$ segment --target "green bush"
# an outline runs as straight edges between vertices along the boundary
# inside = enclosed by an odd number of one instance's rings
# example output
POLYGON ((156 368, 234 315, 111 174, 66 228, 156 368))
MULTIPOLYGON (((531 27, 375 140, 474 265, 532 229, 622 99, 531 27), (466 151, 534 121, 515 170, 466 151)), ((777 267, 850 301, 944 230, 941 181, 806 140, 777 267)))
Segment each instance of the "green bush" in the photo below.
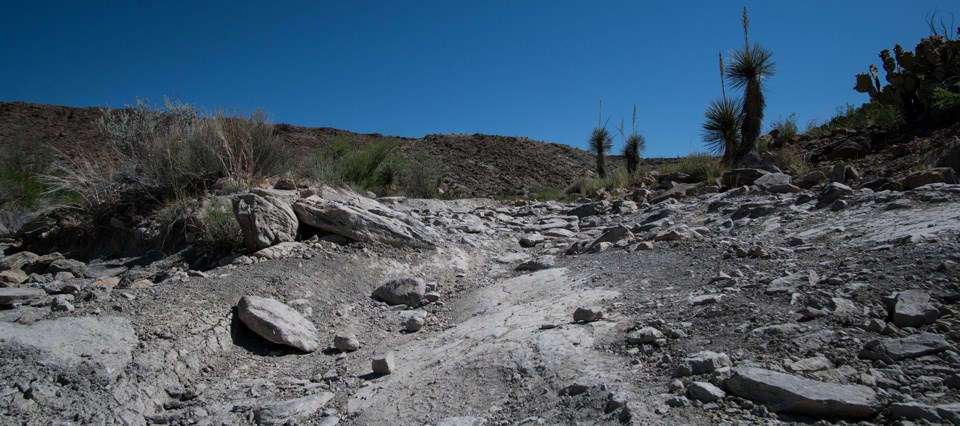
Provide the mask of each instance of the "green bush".
POLYGON ((334 186, 350 186, 360 190, 369 191, 382 196, 399 194, 415 197, 426 198, 435 197, 440 179, 440 167, 437 161, 424 152, 402 153, 401 142, 395 139, 388 139, 369 142, 363 145, 350 143, 348 139, 336 138, 329 149, 318 151, 300 167, 302 174, 319 182, 334 186))
POLYGON ((722 175, 725 169, 720 159, 709 154, 705 153, 693 153, 680 159, 675 163, 665 165, 660 168, 661 174, 682 173, 687 174, 699 181, 705 181, 711 183, 722 175))
POLYGON ((774 142, 781 144, 792 142, 796 139, 799 133, 799 128, 796 122, 796 114, 791 114, 785 118, 779 118, 771 124, 771 131, 776 131, 778 135, 774 142))

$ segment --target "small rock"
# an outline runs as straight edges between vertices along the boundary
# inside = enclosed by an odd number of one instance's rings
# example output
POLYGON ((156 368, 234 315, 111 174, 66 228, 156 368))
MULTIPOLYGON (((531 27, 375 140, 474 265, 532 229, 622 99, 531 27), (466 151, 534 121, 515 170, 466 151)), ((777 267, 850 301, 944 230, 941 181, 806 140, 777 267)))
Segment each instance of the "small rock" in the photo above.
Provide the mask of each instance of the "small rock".
POLYGON ((523 236, 519 241, 520 245, 523 247, 530 248, 534 247, 538 244, 545 242, 545 237, 538 233, 531 233, 523 236))
POLYGON ((706 403, 710 403, 722 399, 726 396, 725 392, 716 386, 708 382, 695 381, 688 387, 687 394, 694 399, 706 403))
POLYGON ((556 257, 552 255, 545 255, 543 256, 539 256, 526 262, 522 263, 516 267, 516 271, 523 271, 530 272, 553 268, 555 267, 556 261, 556 257))
POLYGON ((44 290, 35 288, 0 288, 0 306, 7 306, 15 304, 23 304, 36 302, 44 299, 47 295, 44 290))
POLYGON ((380 355, 372 357, 372 369, 375 374, 382 375, 388 375, 395 371, 395 364, 393 351, 380 355))
POLYGON ((790 364, 791 371, 804 372, 820 371, 834 368, 834 364, 828 359, 822 356, 807 358, 799 360, 790 364))
POLYGON ((732 366, 732 362, 727 354, 708 351, 702 351, 689 355, 683 360, 681 364, 677 369, 676 376, 681 377, 702 374, 708 374, 713 372, 720 368, 732 366))
POLYGON ((632 332, 626 337, 627 343, 636 344, 649 344, 656 343, 657 341, 665 338, 664 334, 656 328, 652 327, 644 327, 640 329, 632 332))
POLYGON ((824 187, 818 198, 817 208, 819 209, 830 205, 841 198, 854 193, 853 190, 849 187, 841 183, 833 182, 824 187))
POLYGON ((722 294, 708 294, 706 295, 691 296, 688 300, 688 304, 691 306, 698 306, 702 305, 719 303, 722 300, 723 296, 722 294))
POLYGON ((424 294, 424 300, 425 300, 429 303, 434 303, 440 300, 441 296, 440 292, 435 291, 431 291, 424 294))
POLYGON ((405 322, 405 330, 408 332, 416 332, 420 330, 425 324, 425 320, 423 316, 419 315, 410 315, 405 322))
POLYGON ((578 307, 573 314, 573 318, 574 322, 582 322, 586 323, 598 321, 604 317, 604 313, 602 309, 597 307, 578 307))
POLYGON ((357 337, 353 334, 341 334, 335 336, 334 341, 334 348, 342 352, 352 352, 360 349, 360 343, 357 337))
POLYGON ((53 298, 51 305, 51 310, 55 312, 71 312, 75 310, 74 306, 70 302, 66 295, 58 295, 53 298))

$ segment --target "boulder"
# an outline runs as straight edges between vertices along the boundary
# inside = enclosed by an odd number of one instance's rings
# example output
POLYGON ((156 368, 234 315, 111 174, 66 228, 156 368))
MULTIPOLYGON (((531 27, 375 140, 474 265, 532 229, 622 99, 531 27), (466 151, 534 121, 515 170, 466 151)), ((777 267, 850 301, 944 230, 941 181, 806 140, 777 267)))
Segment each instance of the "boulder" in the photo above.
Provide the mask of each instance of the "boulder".
POLYGON ((818 170, 814 170, 809 172, 799 179, 797 180, 796 184, 800 187, 807 188, 827 182, 829 179, 827 175, 822 171, 818 170))
POLYGON ((721 183, 728 188, 734 188, 740 186, 748 186, 754 184, 755 181, 761 177, 769 173, 765 170, 749 168, 740 168, 726 171, 721 177, 721 183))
POLYGON ((630 230, 622 225, 618 225, 607 229, 598 237, 591 242, 588 247, 592 247, 604 242, 615 243, 624 239, 632 239, 634 236, 630 230))
POLYGON ((343 334, 339 335, 336 335, 334 339, 334 348, 342 352, 352 352, 360 349, 360 343, 357 337, 353 334, 343 334))
POLYGON ((960 183, 953 168, 947 167, 939 167, 913 173, 905 177, 900 182, 903 191, 914 189, 927 184, 936 183, 940 183, 955 184, 960 183))
POLYGON ((296 424, 298 420, 304 420, 312 416, 329 403, 333 398, 335 394, 328 392, 320 392, 318 393, 294 399, 273 403, 263 406, 256 410, 255 415, 257 422, 264 425, 273 425, 296 424))
POLYGON ((305 318, 298 312, 289 306, 274 299, 255 296, 243 296, 237 306, 237 313, 240 320, 254 332, 270 342, 290 346, 305 352, 311 352, 317 349, 320 343, 320 336, 314 324, 305 318))
POLYGON ((426 285, 425 281, 419 278, 408 277, 391 280, 377 288, 372 294, 373 298, 391 305, 406 305, 410 307, 416 307, 424 296, 426 292, 426 285))
POLYGON ((925 291, 918 289, 912 289, 897 293, 893 296, 894 304, 891 314, 892 322, 898 327, 911 327, 918 328, 925 325, 933 324, 939 317, 939 310, 930 300, 930 295, 925 291))
POLYGON ((264 197, 253 192, 235 197, 232 201, 234 214, 240 226, 245 244, 250 250, 260 250, 282 242, 289 242, 295 240, 298 228, 297 218, 290 205, 288 199, 278 194, 274 195, 261 191, 264 197))
POLYGON ((412 217, 400 213, 374 200, 359 198, 355 198, 345 202, 323 199, 313 196, 309 198, 298 200, 292 207, 302 224, 328 232, 344 236, 352 240, 368 243, 378 243, 396 247, 408 247, 430 249, 437 247, 433 237, 421 222, 412 217))
POLYGON ((765 405, 769 410, 779 413, 796 414, 815 417, 854 419, 870 417, 877 413, 877 394, 868 387, 860 385, 845 385, 822 382, 759 368, 745 367, 737 367, 732 370, 732 375, 723 383, 730 392, 740 397, 765 405))
POLYGON ((6 270, 0 271, 0 287, 5 286, 14 286, 24 282, 28 279, 28 275, 20 269, 8 269, 6 270))
POLYGON ((768 173, 757 178, 753 184, 764 190, 771 192, 776 192, 774 189, 781 189, 792 186, 792 178, 790 175, 783 173, 768 173))
POLYGON ((945 339, 943 335, 930 333, 922 333, 902 338, 878 340, 874 340, 865 344, 859 355, 861 358, 878 360, 890 363, 904 359, 939 353, 951 347, 950 343, 945 339))
POLYGON ((817 208, 819 209, 830 205, 844 197, 853 194, 853 190, 849 186, 836 182, 832 182, 823 188, 818 197, 817 208))
POLYGON ((34 322, 31 326, 14 323, 0 322, 0 351, 6 354, 15 353, 25 362, 56 368, 67 374, 90 373, 90 377, 105 383, 113 383, 132 359, 132 352, 138 342, 135 331, 127 319, 118 317, 64 317, 58 319, 34 322))

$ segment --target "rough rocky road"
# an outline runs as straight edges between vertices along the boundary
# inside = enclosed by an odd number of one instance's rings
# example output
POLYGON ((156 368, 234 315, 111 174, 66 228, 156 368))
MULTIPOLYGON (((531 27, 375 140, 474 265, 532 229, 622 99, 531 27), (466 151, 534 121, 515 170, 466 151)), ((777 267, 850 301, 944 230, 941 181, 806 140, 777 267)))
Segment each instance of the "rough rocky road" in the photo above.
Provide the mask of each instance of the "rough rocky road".
POLYGON ((620 199, 573 204, 389 199, 371 200, 329 191, 302 198, 295 194, 254 192, 288 199, 300 222, 324 225, 328 233, 297 242, 275 234, 284 224, 261 223, 268 247, 252 255, 226 259, 223 266, 203 272, 184 270, 168 259, 146 265, 117 261, 81 263, 51 256, 9 255, 0 262, 8 286, 0 290, 0 387, 0 422, 7 424, 423 424, 452 425, 577 424, 774 424, 782 422, 960 423, 960 361, 957 304, 960 299, 960 185, 933 184, 902 192, 840 189, 834 183, 822 191, 773 194, 754 186, 673 199, 642 190, 620 199), (337 228, 344 223, 371 223, 371 233, 337 228), (309 212, 338 212, 330 219, 309 212))

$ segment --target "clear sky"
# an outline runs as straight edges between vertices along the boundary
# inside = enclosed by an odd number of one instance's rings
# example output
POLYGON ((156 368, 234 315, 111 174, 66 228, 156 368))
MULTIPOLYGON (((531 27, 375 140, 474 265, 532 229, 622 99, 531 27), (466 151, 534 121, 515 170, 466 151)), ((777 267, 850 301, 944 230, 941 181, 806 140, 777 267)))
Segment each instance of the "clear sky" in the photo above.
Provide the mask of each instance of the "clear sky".
POLYGON ((81 106, 123 106, 141 98, 157 101, 170 97, 214 109, 221 108, 246 113, 262 107, 275 122, 413 137, 434 133, 480 133, 520 136, 583 147, 597 119, 599 100, 611 128, 637 104, 639 129, 649 142, 644 157, 675 156, 704 150, 699 129, 707 102, 720 95, 717 55, 742 45, 741 10, 746 4, 751 18, 750 38, 773 50, 778 72, 768 83, 765 129, 778 117, 796 113, 799 122, 830 119, 839 105, 863 103, 867 97, 852 90, 855 74, 878 62, 877 52, 898 42, 911 49, 929 31, 923 18, 935 8, 960 16, 960 3, 928 0, 692 1, 437 0, 399 1, 37 1, 11 0, 0 7, 0 100, 81 106))

